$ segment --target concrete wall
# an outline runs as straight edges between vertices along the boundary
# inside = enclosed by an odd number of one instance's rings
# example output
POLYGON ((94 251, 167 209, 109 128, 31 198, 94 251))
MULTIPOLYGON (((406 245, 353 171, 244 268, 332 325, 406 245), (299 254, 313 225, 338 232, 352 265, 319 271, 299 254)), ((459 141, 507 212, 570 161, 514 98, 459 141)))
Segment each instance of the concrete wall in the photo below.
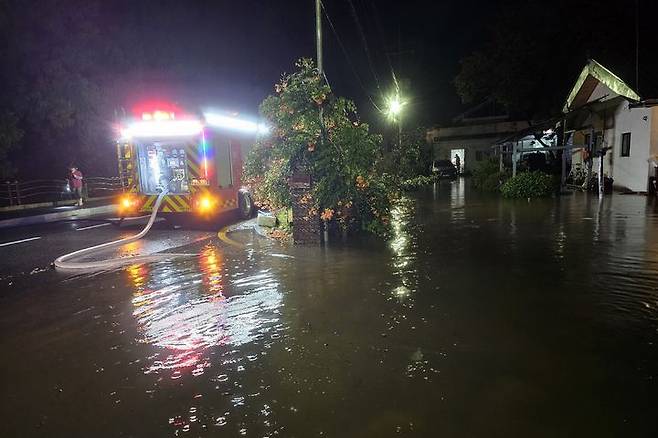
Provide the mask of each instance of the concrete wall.
POLYGON ((483 122, 457 126, 433 128, 427 131, 427 141, 432 144, 433 159, 448 159, 452 161, 451 150, 456 149, 464 149, 464 157, 460 157, 464 171, 472 171, 480 162, 485 160, 492 152, 491 148, 497 141, 529 126, 527 121, 495 121, 487 122, 483 122), (481 152, 481 161, 477 160, 478 152, 481 152))
POLYGON ((448 159, 452 161, 454 157, 450 155, 452 149, 464 149, 464 157, 460 157, 462 165, 462 171, 472 171, 481 161, 476 161, 477 151, 482 151, 482 161, 486 160, 488 155, 492 152, 491 147, 495 139, 486 138, 482 139, 476 139, 454 140, 442 141, 434 145, 433 152, 434 159, 448 159))
POLYGON ((623 101, 614 111, 614 126, 604 131, 605 144, 612 147, 604 162, 604 173, 610 175, 614 178, 614 186, 622 190, 641 191, 648 191, 649 163, 653 112, 651 108, 638 108, 630 109, 628 101, 623 101), (630 131, 631 135, 630 157, 621 157, 621 140, 622 134, 630 131))

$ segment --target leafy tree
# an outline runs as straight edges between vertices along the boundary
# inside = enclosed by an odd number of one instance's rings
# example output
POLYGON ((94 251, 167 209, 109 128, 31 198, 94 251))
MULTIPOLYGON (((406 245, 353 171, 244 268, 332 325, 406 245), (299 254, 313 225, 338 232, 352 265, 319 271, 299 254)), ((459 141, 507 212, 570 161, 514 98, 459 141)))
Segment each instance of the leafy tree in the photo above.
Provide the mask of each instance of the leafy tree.
POLYGON ((295 171, 308 172, 314 182, 310 202, 315 210, 321 212, 323 220, 336 220, 344 227, 357 226, 375 232, 384 232, 387 226, 392 186, 387 178, 377 173, 374 165, 379 158, 381 138, 370 133, 368 125, 359 120, 354 103, 346 99, 334 96, 310 59, 301 59, 296 63, 297 71, 291 74, 285 74, 275 86, 276 93, 267 97, 260 106, 260 111, 272 127, 272 135, 255 146, 245 162, 245 175, 255 194, 257 203, 274 209, 291 206, 289 180, 295 171))
POLYGON ((426 139, 426 128, 419 127, 402 133, 401 142, 395 141, 391 148, 391 150, 384 154, 379 166, 382 171, 392 175, 402 180, 408 180, 421 175, 428 175, 431 163, 431 146, 426 139))

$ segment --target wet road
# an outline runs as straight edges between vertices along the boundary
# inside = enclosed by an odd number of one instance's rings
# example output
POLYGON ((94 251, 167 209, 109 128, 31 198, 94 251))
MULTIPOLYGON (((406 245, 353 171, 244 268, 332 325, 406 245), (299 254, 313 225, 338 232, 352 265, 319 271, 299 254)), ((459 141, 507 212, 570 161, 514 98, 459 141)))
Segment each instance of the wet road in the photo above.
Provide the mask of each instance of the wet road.
POLYGON ((436 436, 467 437, 554 436, 649 437, 658 435, 656 374, 658 370, 658 215, 654 205, 644 197, 615 195, 602 201, 578 195, 531 203, 502 201, 469 191, 464 182, 444 183, 412 196, 393 213, 394 236, 387 242, 363 240, 323 247, 287 247, 241 232, 233 236, 247 245, 244 249, 227 246, 212 236, 176 251, 197 252, 198 257, 129 266, 117 271, 71 278, 48 270, 15 278, 10 289, 4 278, 0 300, 0 335, 2 390, 0 436, 232 436, 339 437, 436 436))

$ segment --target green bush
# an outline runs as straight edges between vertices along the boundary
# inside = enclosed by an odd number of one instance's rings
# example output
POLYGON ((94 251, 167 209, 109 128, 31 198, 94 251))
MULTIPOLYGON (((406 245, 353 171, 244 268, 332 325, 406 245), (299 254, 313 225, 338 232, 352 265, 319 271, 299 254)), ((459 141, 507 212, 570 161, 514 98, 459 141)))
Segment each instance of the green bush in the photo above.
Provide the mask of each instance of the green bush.
POLYGON ((523 172, 507 180, 501 187, 501 193, 508 198, 538 198, 551 196, 555 189, 555 181, 552 175, 540 172, 523 172))
POLYGON ((474 187, 480 190, 493 192, 498 191, 503 183, 510 177, 506 172, 500 172, 498 163, 492 160, 488 160, 481 163, 474 169, 472 179, 474 187))
POLYGON ((433 177, 420 175, 413 178, 405 180, 400 183, 400 187, 402 190, 409 191, 418 190, 420 187, 432 184, 437 180, 433 177))

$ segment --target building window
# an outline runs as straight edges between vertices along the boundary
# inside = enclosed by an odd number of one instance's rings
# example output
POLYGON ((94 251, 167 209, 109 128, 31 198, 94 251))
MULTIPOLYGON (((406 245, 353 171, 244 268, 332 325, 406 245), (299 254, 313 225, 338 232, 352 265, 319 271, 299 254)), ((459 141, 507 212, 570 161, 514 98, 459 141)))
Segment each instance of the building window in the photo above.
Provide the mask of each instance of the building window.
POLYGON ((629 132, 627 133, 623 133, 621 137, 621 157, 629 157, 630 155, 631 137, 631 133, 629 132))
POLYGON ((482 151, 476 151, 475 154, 476 161, 482 161, 483 155, 482 151))

